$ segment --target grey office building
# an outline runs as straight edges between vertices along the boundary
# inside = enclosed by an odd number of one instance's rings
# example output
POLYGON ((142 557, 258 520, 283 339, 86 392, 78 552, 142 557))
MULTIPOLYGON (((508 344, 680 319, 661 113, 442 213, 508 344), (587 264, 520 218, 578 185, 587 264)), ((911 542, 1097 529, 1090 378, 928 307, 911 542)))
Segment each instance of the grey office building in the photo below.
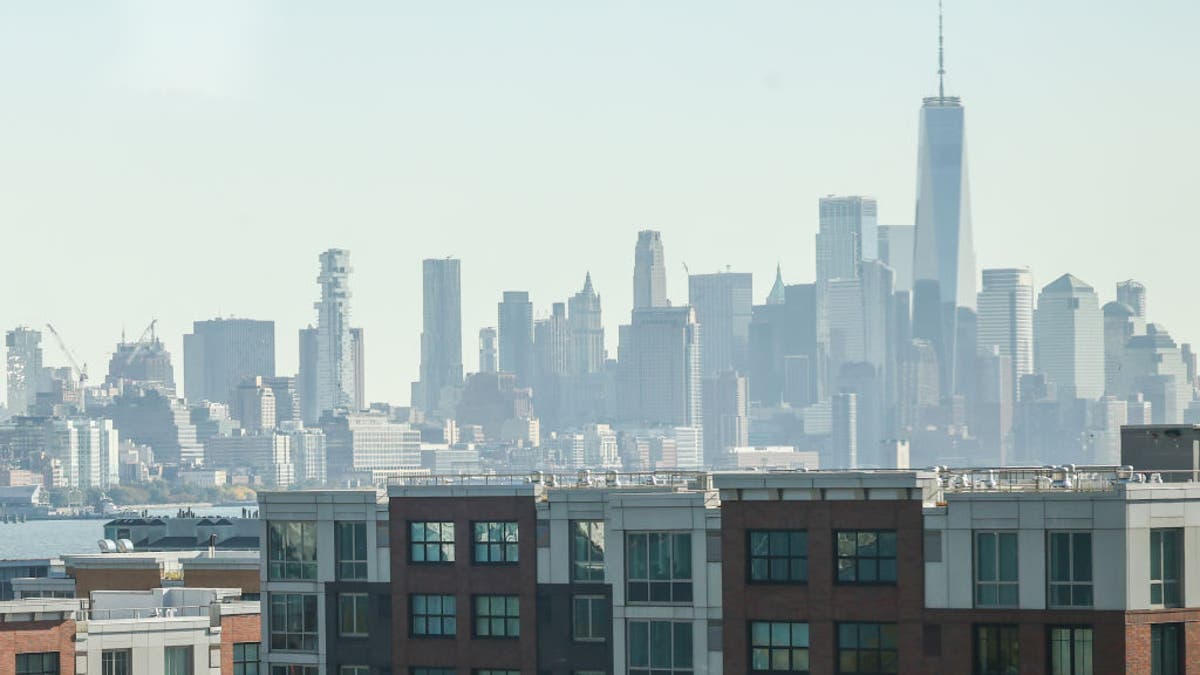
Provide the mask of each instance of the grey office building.
POLYGON ((695 310, 697 322, 703 327, 704 347, 702 354, 702 377, 711 377, 730 369, 744 373, 747 366, 747 354, 750 324, 752 316, 752 275, 748 273, 726 273, 689 275, 689 303, 695 310))
POLYGON ((660 231, 644 230, 639 232, 635 250, 634 287, 634 309, 661 307, 667 307, 666 274, 664 252, 660 231))
POLYGON ((532 385, 533 365, 533 307, 527 291, 504 291, 502 300, 498 305, 499 371, 510 373, 516 376, 518 385, 524 387, 532 385))
POLYGON ((460 387, 463 379, 461 297, 461 283, 460 260, 453 258, 427 259, 423 261, 423 320, 421 342, 420 383, 414 390, 414 405, 430 412, 437 411, 443 387, 460 387))
POLYGON ((244 379, 257 376, 270 377, 275 376, 275 322, 246 319, 217 319, 193 322, 193 332, 184 336, 184 396, 190 401, 230 402, 234 391, 244 379))

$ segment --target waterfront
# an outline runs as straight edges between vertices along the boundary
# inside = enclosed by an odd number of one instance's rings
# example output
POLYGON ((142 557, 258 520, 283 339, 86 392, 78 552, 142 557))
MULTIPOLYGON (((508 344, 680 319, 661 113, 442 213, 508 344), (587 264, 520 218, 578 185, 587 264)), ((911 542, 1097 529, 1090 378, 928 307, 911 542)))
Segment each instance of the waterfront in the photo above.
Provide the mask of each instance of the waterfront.
MULTIPOLYGON (((103 525, 112 518, 97 519, 79 519, 45 520, 0 524, 0 559, 51 558, 65 554, 92 553, 98 552, 97 541, 103 537, 103 525)), ((212 506, 208 507, 192 507, 197 516, 242 516, 243 506, 212 506)), ((163 505, 145 508, 153 516, 174 517, 179 509, 179 505, 163 505)))

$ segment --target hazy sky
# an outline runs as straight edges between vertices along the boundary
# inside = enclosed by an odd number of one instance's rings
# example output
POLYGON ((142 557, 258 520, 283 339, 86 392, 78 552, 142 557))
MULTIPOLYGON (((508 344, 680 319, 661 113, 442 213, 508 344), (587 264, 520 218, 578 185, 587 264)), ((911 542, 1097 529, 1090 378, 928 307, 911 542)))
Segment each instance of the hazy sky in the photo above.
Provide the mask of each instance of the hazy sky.
MULTIPOLYGON (((115 2, 16 0, 0 4, 0 270, 0 326, 56 324, 99 381, 123 326, 135 337, 155 317, 182 378, 182 339, 193 320, 230 315, 275 320, 279 373, 295 373, 297 329, 315 319, 317 254, 332 245, 351 249, 354 323, 366 329, 368 398, 404 404, 419 369, 421 258, 454 255, 463 259, 464 364, 475 371, 478 328, 493 324, 502 289, 530 289, 538 317, 579 288, 588 269, 603 300, 608 348, 615 355, 617 325, 628 318, 636 229, 662 229, 673 302, 686 303, 685 261, 693 273, 730 268, 754 273, 756 303, 766 295, 778 260, 789 283, 812 280, 818 197, 830 193, 875 195, 882 223, 912 223, 918 107, 936 88, 936 1, 930 0, 563 2, 115 2)), ((1112 299, 1114 281, 1132 277, 1147 283, 1149 314, 1182 340, 1200 340, 1192 255, 1200 241, 1192 199, 1199 180, 1199 4, 1191 0, 947 0, 947 90, 965 100, 976 247, 980 267, 1030 265, 1039 287, 1069 270, 1112 299)), ((47 363, 65 363, 47 335, 47 363)))

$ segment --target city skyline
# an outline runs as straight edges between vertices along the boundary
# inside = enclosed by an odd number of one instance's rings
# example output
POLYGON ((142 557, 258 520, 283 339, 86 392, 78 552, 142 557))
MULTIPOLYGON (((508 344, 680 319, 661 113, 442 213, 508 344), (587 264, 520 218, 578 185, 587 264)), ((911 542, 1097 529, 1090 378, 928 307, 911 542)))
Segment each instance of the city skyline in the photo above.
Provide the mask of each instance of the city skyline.
MULTIPOLYGON (((730 268, 755 275, 755 303, 761 302, 780 262, 786 283, 811 282, 817 199, 828 193, 872 195, 878 200, 880 224, 912 224, 918 98, 936 93, 934 9, 859 2, 840 9, 769 7, 735 24, 762 33, 763 52, 716 77, 728 86, 748 87, 744 100, 712 108, 680 129, 664 124, 681 102, 700 104, 703 87, 679 84, 680 102, 633 96, 674 62, 661 54, 648 61, 649 74, 618 90, 643 117, 636 131, 648 158, 626 176, 605 174, 605 208, 565 208, 597 190, 553 181, 515 201, 500 198, 479 172, 468 172, 452 185, 444 164, 434 163, 424 181, 405 164, 355 185, 334 184, 323 197, 279 199, 280 184, 312 191, 323 170, 270 183, 262 155, 280 136, 247 146, 248 169, 238 175, 255 194, 223 182, 214 187, 237 198, 197 202, 200 194, 179 185, 132 207, 121 201, 130 181, 148 180, 147 167, 161 165, 143 146, 158 133, 197 123, 221 130, 230 102, 249 101, 254 118, 266 110, 249 90, 196 93, 173 83, 196 73, 177 58, 138 83, 65 79, 56 92, 29 91, 21 81, 7 95, 30 94, 11 112, 26 132, 13 151, 33 164, 4 167, 12 194, 0 217, 26 226, 8 228, 6 241, 32 253, 12 262, 14 277, 38 279, 51 231, 73 235, 79 244, 60 254, 66 265, 86 268, 99 258, 117 262, 89 275, 89 303, 70 286, 26 283, 0 307, 0 324, 59 327, 70 348, 98 374, 120 333, 159 318, 159 333, 181 366, 182 336, 193 321, 233 315, 276 322, 279 373, 296 372, 295 330, 317 322, 311 308, 312 257, 329 246, 347 247, 355 256, 355 322, 371 334, 366 399, 405 402, 419 362, 420 259, 453 254, 463 260, 463 331, 468 336, 493 323, 501 289, 529 289, 536 319, 578 290, 580 273, 591 270, 596 291, 605 297, 605 343, 610 356, 632 299, 629 248, 637 229, 660 229, 665 246, 668 296, 678 306, 687 298, 683 262, 696 274, 730 268), (118 101, 84 123, 66 125, 81 151, 93 151, 106 131, 120 131, 133 148, 126 177, 116 184, 89 173, 91 159, 50 179, 42 163, 65 157, 68 148, 56 140, 35 156, 29 142, 46 141, 40 124, 63 120, 60 113, 37 123, 23 117, 31 104, 108 91, 115 86, 118 101), (803 56, 823 45, 780 35, 769 23, 845 15, 858 18, 867 32, 873 87, 841 88, 838 110, 811 112, 810 86, 865 75, 862 54, 808 70, 803 56), (361 193, 378 194, 384 178, 419 203, 412 208, 341 208, 361 193), (198 216, 211 225, 210 238, 189 244, 189 255, 175 254, 170 233, 198 225, 198 216), (728 169, 684 166, 716 152, 761 185, 728 182, 728 169), (814 135, 834 111, 844 153, 832 150, 814 135), (467 203, 435 208, 414 194, 423 186, 444 197, 470 195, 467 203), (104 224, 126 216, 138 235, 107 242, 104 224), (272 279, 259 294, 239 293, 270 260, 272 279), (147 104, 148 130, 130 129, 129 104, 147 104), (84 222, 69 204, 85 205, 101 226, 85 231, 67 223, 84 222), (382 227, 397 227, 415 240, 376 240, 382 227), (692 133, 704 133, 703 155, 684 149, 692 133), (71 191, 74 200, 46 199, 50 186, 71 191), (536 249, 513 247, 511 234, 540 242, 536 249), (205 105, 187 114, 176 107, 199 96, 205 105), (127 247, 165 221, 176 226, 127 247), (215 260, 234 274, 210 275, 215 260), (880 167, 863 167, 866 147, 880 167), (179 213, 177 207, 203 205, 197 214, 179 213), (763 144, 765 134, 783 134, 776 144, 763 144), (247 246, 227 245, 235 231, 247 246), (647 169, 662 183, 651 189, 647 169)), ((1042 22, 1027 26, 1033 4, 994 9, 952 4, 947 7, 947 92, 962 96, 971 109, 971 189, 977 268, 1029 266, 1037 289, 1066 272, 1085 280, 1108 302, 1115 282, 1135 277, 1154 295, 1150 317, 1184 342, 1200 334, 1200 321, 1188 314, 1186 267, 1159 264, 1156 250, 1192 246, 1195 234, 1155 205, 1195 180, 1195 168, 1181 163, 1139 160, 1141 151, 1119 136, 1095 135, 1103 121, 1133 105, 1128 94, 1181 74, 1177 50, 1196 48, 1168 38, 1194 6, 1179 4, 1104 7, 1067 3, 1039 10, 1042 22), (1030 48, 1047 66, 1091 58, 1114 71, 1101 89, 1096 70, 1046 69, 1046 77, 1028 78, 1028 54, 1008 54, 1002 63, 987 57, 1006 27, 1019 25, 1030 48), (1051 43, 1070 16, 1084 16, 1096 35, 1072 34, 1073 57, 1051 43), (1054 174, 1053 189, 1018 170, 1030 161, 1054 174), (1062 104, 1014 111, 1013 102, 1040 98, 1062 104), (1106 54, 1119 31, 1125 48, 1106 54)), ((1193 154, 1194 135, 1172 132, 1195 106, 1183 98, 1157 112, 1166 160, 1193 154)), ((742 47, 742 35, 704 22, 681 37, 697 77, 709 66, 690 42, 714 32, 742 47)), ((573 153, 556 157, 576 170, 597 157, 613 163, 611 152, 583 143, 573 153)), ((608 52, 588 42, 577 57, 590 65, 588 82, 605 83, 629 64, 598 72, 590 59, 608 52)), ((529 74, 542 92, 569 85, 555 68, 529 74)), ((186 141, 179 154, 211 169, 217 159, 186 141)), ((19 30, 47 20, 7 9, 19 30)), ((165 180, 191 180, 190 170, 171 160, 165 180)), ((168 11, 145 21, 187 32, 168 11)), ((46 364, 67 363, 55 346, 43 343, 46 364)), ((525 62, 529 52, 501 49, 500 58, 525 62)), ((482 95, 486 83, 469 78, 469 96, 482 95)), ((632 44, 646 51, 652 42, 634 30, 632 44)), ((522 163, 520 176, 550 176, 522 163)), ((9 49, 35 49, 27 40, 14 38, 9 49)), ((603 120, 571 109, 585 125, 603 120)), ((629 113, 617 110, 614 121, 629 126, 629 113)), ((549 143, 568 126, 537 137, 549 143)), ((699 8, 703 17, 723 16, 714 8, 699 8)), ((569 27, 571 16, 546 19, 569 27)), ((669 7, 648 19, 671 18, 669 7)), ((271 43, 283 54, 294 46, 271 43)), ((550 151, 538 143, 536 158, 550 151)))

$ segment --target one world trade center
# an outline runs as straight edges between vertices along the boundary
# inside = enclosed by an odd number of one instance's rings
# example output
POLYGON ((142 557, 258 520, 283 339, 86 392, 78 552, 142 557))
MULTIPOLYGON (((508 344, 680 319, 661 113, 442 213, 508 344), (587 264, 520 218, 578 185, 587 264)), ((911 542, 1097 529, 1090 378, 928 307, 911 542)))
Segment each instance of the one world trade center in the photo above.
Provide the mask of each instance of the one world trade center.
POLYGON ((915 222, 913 307, 913 336, 930 342, 938 356, 939 380, 942 399, 958 394, 970 397, 974 389, 976 306, 975 256, 973 246, 966 153, 964 108, 959 97, 945 96, 941 19, 939 6, 938 95, 923 99, 919 124, 917 190, 915 222))

